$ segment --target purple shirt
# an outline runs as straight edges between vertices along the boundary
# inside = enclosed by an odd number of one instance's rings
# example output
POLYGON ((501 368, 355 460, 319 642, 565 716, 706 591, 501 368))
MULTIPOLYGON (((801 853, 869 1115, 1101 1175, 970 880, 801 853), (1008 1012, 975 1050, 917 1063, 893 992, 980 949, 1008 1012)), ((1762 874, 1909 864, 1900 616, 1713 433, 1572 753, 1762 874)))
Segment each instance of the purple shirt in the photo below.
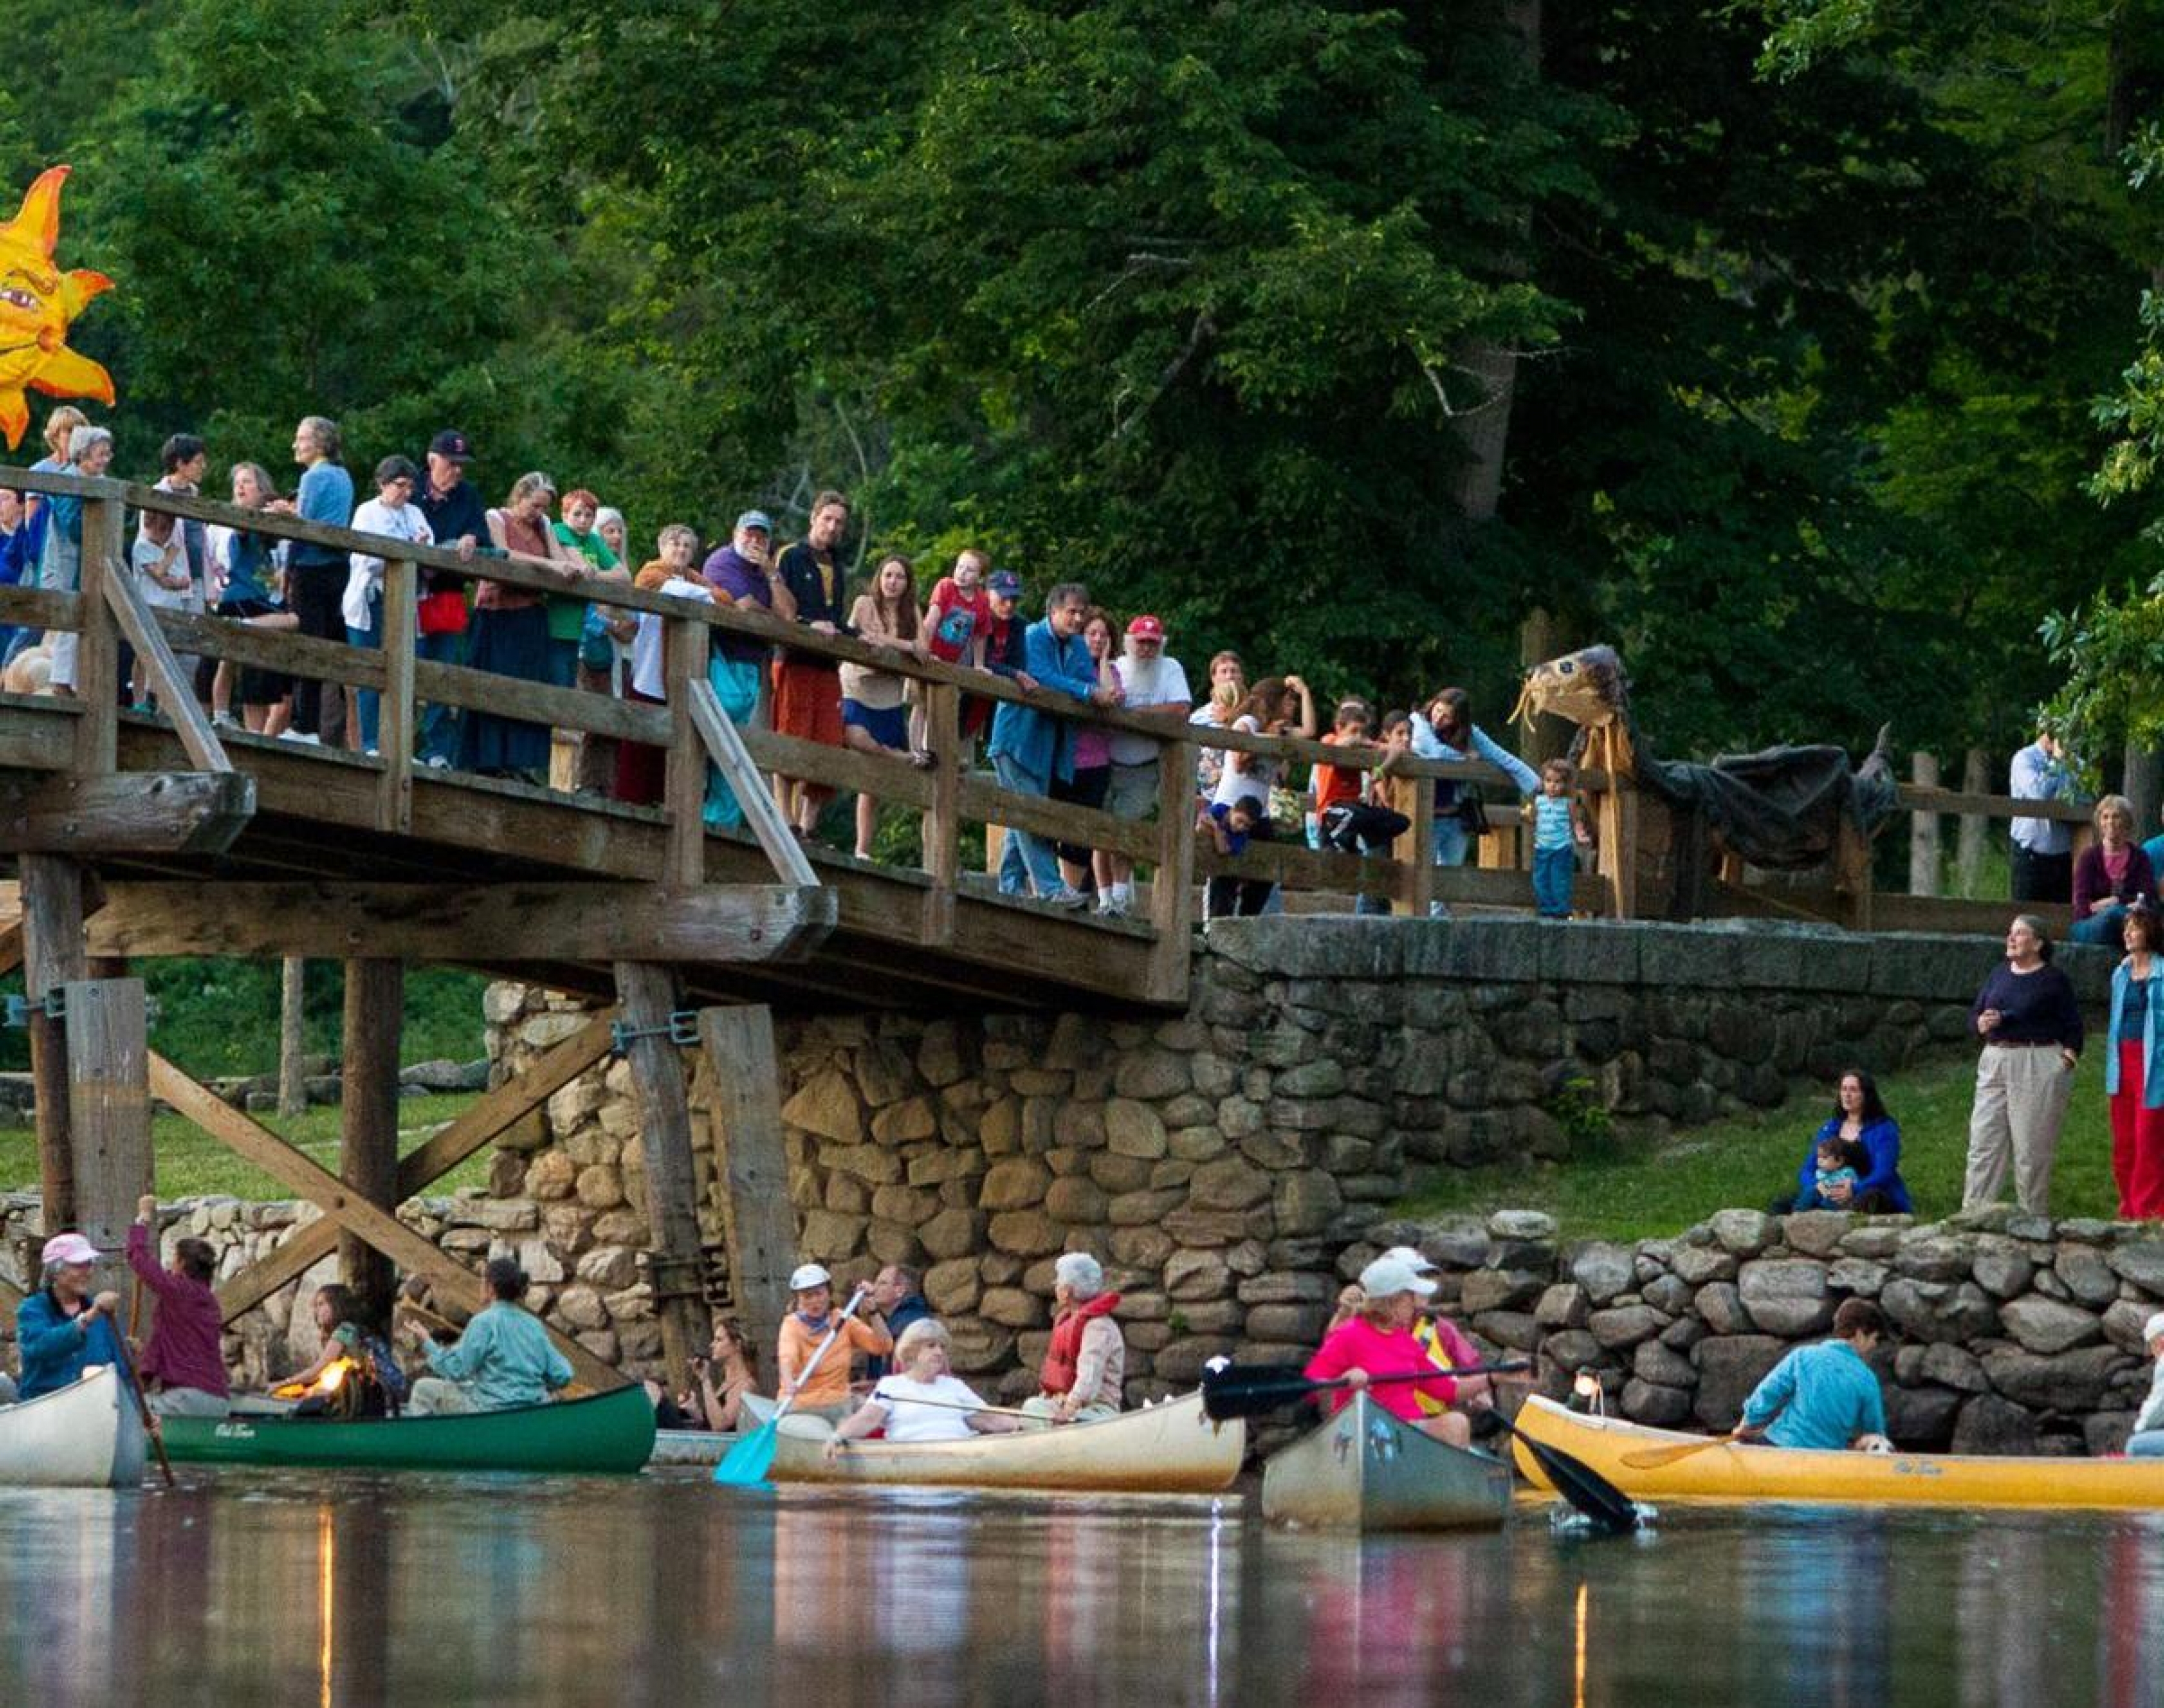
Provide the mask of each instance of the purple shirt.
MULTIPOLYGON (((764 570, 742 557, 731 544, 714 550, 702 567, 702 576, 708 584, 733 603, 754 605, 770 612, 772 607, 771 589, 764 570)), ((769 644, 717 630, 713 637, 722 656, 739 663, 764 663, 770 650, 769 644)))
POLYGON ((139 1222, 129 1227, 125 1252, 131 1269, 157 1299, 155 1326, 137 1363, 144 1380, 156 1380, 168 1388, 191 1388, 223 1397, 230 1391, 222 1351, 222 1314, 215 1293, 209 1285, 160 1268, 153 1254, 149 1228, 139 1222))

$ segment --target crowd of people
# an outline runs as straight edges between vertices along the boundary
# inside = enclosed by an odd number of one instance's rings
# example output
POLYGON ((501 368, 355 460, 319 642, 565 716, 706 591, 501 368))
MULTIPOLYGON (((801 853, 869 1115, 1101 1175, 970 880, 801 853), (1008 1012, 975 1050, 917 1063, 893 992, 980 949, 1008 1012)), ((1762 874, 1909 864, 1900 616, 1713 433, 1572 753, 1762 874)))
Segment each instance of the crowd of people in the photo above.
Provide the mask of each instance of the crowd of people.
MULTIPOLYGON (((418 659, 652 705, 665 700, 665 622, 592 597, 607 582, 764 612, 821 635, 853 637, 895 660, 947 664, 1181 731, 1200 746, 1191 798, 1199 836, 1225 854, 1284 837, 1354 857, 1384 854, 1412 830, 1413 786, 1386 765, 1317 765, 1305 779, 1274 759, 1207 742, 1211 730, 1301 738, 1384 757, 1486 762, 1507 774, 1531 818, 1535 900, 1543 917, 1564 917, 1592 833, 1567 761, 1535 771, 1478 727, 1463 691, 1448 687, 1413 708, 1382 712, 1358 696, 1323 706, 1300 675, 1256 673, 1235 652, 1216 653, 1199 698, 1155 613, 1116 618, 1074 581, 1050 586, 1032 621, 1022 577, 972 548, 929 581, 900 552, 868 552, 869 581, 852 592, 846 496, 822 491, 811 502, 801 539, 784 543, 767 512, 750 507, 709 553, 688 523, 664 525, 642 566, 622 512, 538 470, 517 476, 492 506, 471 479, 474 448, 455 428, 437 432, 418 461, 394 452, 375 465, 370 495, 358 497, 339 424, 312 415, 295 428, 290 495, 260 463, 233 463, 228 491, 234 507, 380 537, 382 550, 356 551, 145 511, 138 517, 129 565, 150 605, 290 631, 318 643, 380 649, 391 541, 438 545, 467 562, 510 561, 550 578, 548 589, 432 570, 418 575, 411 628, 418 659)), ((905 673, 715 632, 707 678, 732 721, 921 768, 932 765, 920 686, 905 673)), ((1143 822, 1162 811, 1158 743, 1147 733, 1064 717, 1040 704, 970 697, 961 725, 1004 788, 1143 822)), ((382 728, 377 692, 260 668, 183 658, 186 686, 218 725, 376 755, 382 728)), ((424 702, 410 738, 418 764, 544 785, 551 781, 552 729, 544 723, 424 702)), ((997 878, 1002 892, 1116 917, 1133 908, 1133 860, 1125 854, 1017 830, 1006 837, 997 878)), ((0 492, 0 581, 69 591, 80 585, 84 508, 79 498, 0 492)), ((588 733, 570 737, 559 786, 646 806, 663 799, 662 750, 588 733)), ((15 691, 76 691, 75 635, 0 629, 5 686, 15 691)), ((109 473, 112 434, 65 405, 47 418, 40 472, 109 473)), ((1426 836, 1437 865, 1462 865, 1484 818, 1473 787, 1441 781, 1426 836)), ((163 446, 159 490, 200 497, 211 457, 202 438, 180 433, 163 446)), ((776 775, 775 801, 799 837, 812 839, 834 790, 813 780, 776 775)), ((1283 907, 1273 883, 1228 874, 1208 884, 1209 915, 1253 914, 1283 907)), ((740 822, 741 806, 718 771, 710 771, 703 816, 717 828, 740 822)), ((880 832, 877 790, 858 791, 854 853, 873 859, 880 832)), ((160 691, 137 660, 122 670, 126 702, 150 710, 160 691)), ((1360 912, 1388 912, 1387 902, 1362 895, 1360 912)))

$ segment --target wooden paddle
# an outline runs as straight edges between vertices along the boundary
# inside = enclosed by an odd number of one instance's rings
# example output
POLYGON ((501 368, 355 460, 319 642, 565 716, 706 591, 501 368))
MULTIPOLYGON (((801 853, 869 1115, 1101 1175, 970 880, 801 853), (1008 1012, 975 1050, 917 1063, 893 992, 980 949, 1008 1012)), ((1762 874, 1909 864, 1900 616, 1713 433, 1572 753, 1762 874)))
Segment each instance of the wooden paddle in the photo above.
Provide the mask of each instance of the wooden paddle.
POLYGON ((714 1468, 713 1481, 727 1486, 751 1486, 764 1482, 774 1458, 780 1423, 790 1411, 805 1382, 812 1374, 869 1293, 869 1288, 859 1286, 797 1378, 794 1390, 780 1402, 774 1413, 757 1431, 738 1441, 714 1468))
MULTIPOLYGON (((1288 1365, 1241 1365, 1228 1363, 1205 1368, 1201 1381, 1205 1414, 1216 1422, 1259 1416, 1295 1403, 1312 1394, 1348 1387, 1347 1379, 1317 1380, 1305 1377, 1297 1367, 1288 1365)), ((1525 1373, 1531 1364, 1520 1360, 1447 1370, 1438 1368, 1425 1371, 1368 1376, 1368 1385, 1426 1380, 1440 1376, 1459 1377, 1525 1373)))
POLYGON ((1738 1431, 1672 1446, 1638 1450, 1623 1454, 1620 1463, 1635 1469, 1655 1469, 1665 1466, 1712 1448, 1732 1444, 1746 1438, 1738 1431))
POLYGON ((124 1383, 135 1403, 138 1416, 150 1441, 167 1489, 176 1487, 176 1482, 157 1422, 147 1405, 124 1335, 118 1333, 117 1325, 110 1325, 116 1330, 113 1335, 124 1383))

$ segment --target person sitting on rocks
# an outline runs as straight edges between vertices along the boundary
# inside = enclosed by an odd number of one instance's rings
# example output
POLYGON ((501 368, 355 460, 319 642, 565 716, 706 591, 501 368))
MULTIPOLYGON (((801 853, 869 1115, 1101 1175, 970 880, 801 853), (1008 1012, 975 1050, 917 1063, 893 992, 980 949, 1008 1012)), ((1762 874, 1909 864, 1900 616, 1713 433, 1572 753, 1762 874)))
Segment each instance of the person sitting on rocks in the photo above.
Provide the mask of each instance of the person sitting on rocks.
POLYGON ((2144 1325, 2143 1337, 2146 1351, 2156 1361, 2150 1391, 2134 1420, 2133 1431, 2125 1449, 2130 1458, 2164 1459, 2164 1311, 2151 1315, 2144 1325))
POLYGON ((1852 1211, 1867 1214, 1899 1214, 1911 1211, 1911 1199, 1899 1173, 1900 1129, 1886 1109, 1873 1076, 1858 1067, 1841 1074, 1832 1112, 1815 1133, 1798 1172, 1796 1190, 1776 1199, 1767 1208, 1776 1216, 1812 1210, 1852 1211), (1853 1163, 1854 1180, 1833 1179, 1820 1186, 1820 1153, 1832 1142, 1861 1146, 1864 1160, 1853 1163))
POLYGON ((573 1380, 573 1367, 550 1340, 539 1318, 521 1304, 529 1280, 513 1258, 491 1258, 484 1273, 492 1301, 470 1319, 455 1345, 439 1346, 427 1328, 409 1316, 402 1319, 404 1332, 420 1349, 432 1374, 415 1381, 407 1409, 414 1415, 444 1415, 497 1410, 542 1403, 573 1380))
POLYGON ((1868 1300, 1849 1298, 1835 1312, 1832 1338, 1790 1351, 1746 1399, 1736 1434, 1737 1439, 1799 1449, 1892 1452, 1879 1380, 1867 1360, 1884 1333, 1884 1319, 1878 1306, 1868 1300))
POLYGON ((984 1410, 986 1401, 950 1372, 951 1337, 945 1326, 932 1317, 914 1320, 902 1332, 892 1356, 897 1369, 880 1378, 862 1406, 840 1422, 824 1452, 830 1461, 838 1459, 849 1441, 883 1429, 886 1441, 900 1443, 964 1440, 974 1434, 1010 1432, 1022 1427, 1013 1416, 984 1410))
POLYGON ((1437 1285, 1399 1257, 1385 1255, 1368 1264, 1358 1279, 1365 1301, 1358 1316, 1330 1332, 1302 1372, 1310 1380, 1346 1383, 1329 1396, 1333 1413, 1379 1375, 1419 1379, 1382 1383, 1373 1389, 1374 1403, 1404 1422, 1438 1439, 1462 1448, 1471 1444, 1468 1419, 1457 1411, 1426 1414, 1419 1403, 1423 1395, 1447 1407, 1460 1395, 1460 1381, 1437 1369, 1426 1348, 1415 1337, 1414 1327, 1423 1304, 1434 1295, 1437 1285))
POLYGON ((796 1412, 819 1416, 838 1424, 854 1409, 848 1392, 852 1350, 874 1356, 891 1353, 894 1340, 885 1328, 856 1316, 854 1308, 871 1290, 860 1288, 848 1312, 838 1316, 833 1311, 832 1274, 819 1263, 800 1264, 790 1279, 796 1307, 782 1323, 777 1342, 778 1396, 796 1412), (831 1331, 837 1343, 813 1360, 831 1331))
POLYGON ((1121 1295, 1105 1290, 1103 1269, 1096 1259, 1084 1252, 1067 1252, 1055 1263, 1055 1316, 1049 1344, 1040 1370, 1041 1393, 1025 1401, 1022 1410, 1049 1423, 1096 1422, 1116 1416, 1122 1405, 1126 1348, 1123 1333, 1111 1316, 1121 1295))
POLYGON ((171 1268, 160 1268, 153 1253, 158 1204, 155 1194, 139 1199, 138 1217, 129 1231, 125 1253, 131 1269, 157 1301, 154 1326, 137 1363, 150 1410, 162 1416, 225 1416, 231 1388, 222 1354, 223 1316, 211 1283, 216 1273, 217 1256, 207 1241, 186 1237, 177 1241, 171 1268))

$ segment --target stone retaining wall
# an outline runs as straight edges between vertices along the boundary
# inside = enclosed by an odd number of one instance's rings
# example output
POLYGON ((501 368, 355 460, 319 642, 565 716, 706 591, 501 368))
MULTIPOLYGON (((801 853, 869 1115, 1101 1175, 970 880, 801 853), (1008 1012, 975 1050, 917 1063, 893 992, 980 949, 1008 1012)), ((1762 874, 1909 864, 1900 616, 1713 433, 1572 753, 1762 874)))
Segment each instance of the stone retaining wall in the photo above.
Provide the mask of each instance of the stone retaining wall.
POLYGON ((1731 1429, 1750 1390, 1794 1343, 1825 1336, 1837 1304, 1850 1296, 1877 1299, 1897 1338, 1878 1355, 1893 1439, 1906 1448, 1967 1453, 2093 1453, 2119 1450, 2151 1379, 2140 1328, 2164 1304, 2164 1232, 2154 1225, 2046 1219, 1999 1206, 1932 1223, 1821 1211, 1776 1218, 1750 1210, 1725 1210, 1673 1240, 1559 1243, 1551 1218, 1524 1211, 1447 1222, 1379 1226, 1340 1258, 1340 1273, 1352 1276, 1387 1243, 1417 1243, 1444 1271, 1438 1301, 1490 1347, 1533 1354, 1542 1390, 1561 1399, 1581 1370, 1599 1377, 1610 1408, 1645 1424, 1731 1429))

